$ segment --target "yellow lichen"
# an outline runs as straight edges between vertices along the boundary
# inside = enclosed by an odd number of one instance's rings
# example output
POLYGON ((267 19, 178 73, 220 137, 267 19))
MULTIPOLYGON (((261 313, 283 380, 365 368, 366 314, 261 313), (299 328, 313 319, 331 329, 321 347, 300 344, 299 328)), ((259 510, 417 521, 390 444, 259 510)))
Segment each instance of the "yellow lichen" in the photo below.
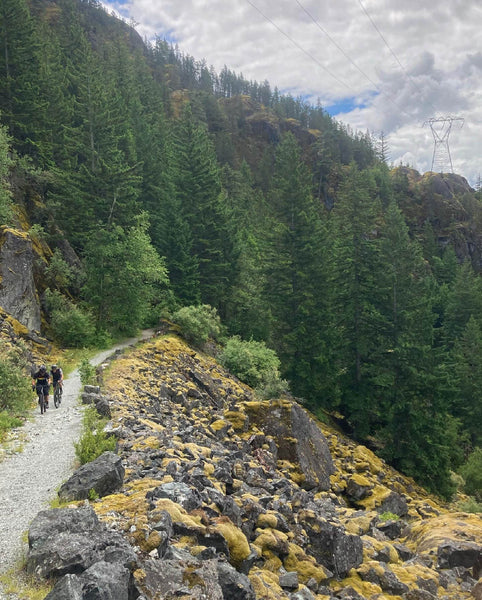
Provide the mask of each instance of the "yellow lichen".
POLYGON ((309 579, 313 578, 319 583, 320 583, 328 578, 328 574, 324 567, 316 563, 315 559, 312 557, 307 555, 301 547, 293 543, 289 543, 288 548, 288 553, 283 559, 284 568, 288 571, 293 571, 298 573, 299 581, 306 583, 309 579))
POLYGON ((217 519, 213 520, 212 529, 219 531, 226 541, 227 542, 230 554, 230 561, 234 566, 239 567, 244 560, 249 556, 250 552, 249 542, 243 532, 237 527, 236 527, 228 517, 220 517, 217 519))
POLYGON ((257 522, 256 527, 261 528, 268 528, 275 529, 278 525, 278 520, 277 515, 271 512, 266 512, 268 513, 263 513, 259 515, 257 522))

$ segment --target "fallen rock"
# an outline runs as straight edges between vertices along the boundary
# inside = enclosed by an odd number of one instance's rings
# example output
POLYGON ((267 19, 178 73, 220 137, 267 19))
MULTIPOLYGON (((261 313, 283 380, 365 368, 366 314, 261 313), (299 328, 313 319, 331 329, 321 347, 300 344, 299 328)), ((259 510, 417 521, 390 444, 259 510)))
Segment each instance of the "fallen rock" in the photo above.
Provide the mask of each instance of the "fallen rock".
POLYGON ((99 520, 91 507, 55 509, 40 512, 30 526, 28 538, 29 547, 26 567, 27 573, 46 578, 52 577, 56 578, 67 574, 80 574, 96 563, 100 561, 111 563, 117 563, 128 569, 132 569, 136 562, 136 556, 134 550, 120 534, 108 530, 99 520))
POLYGON ((111 494, 121 488, 123 483, 125 471, 120 457, 112 452, 105 452, 93 461, 84 465, 77 469, 70 479, 61 486, 58 493, 59 498, 64 501, 81 500, 88 499, 91 495, 93 490, 98 497, 102 497, 111 494))

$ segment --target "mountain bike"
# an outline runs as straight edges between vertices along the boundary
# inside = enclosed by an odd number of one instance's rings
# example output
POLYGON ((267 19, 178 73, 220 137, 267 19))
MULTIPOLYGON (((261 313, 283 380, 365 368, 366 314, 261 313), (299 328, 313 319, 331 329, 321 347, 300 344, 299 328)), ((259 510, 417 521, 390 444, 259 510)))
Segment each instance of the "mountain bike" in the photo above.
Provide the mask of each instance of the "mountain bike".
POLYGON ((54 402, 55 408, 58 408, 61 403, 62 393, 62 387, 60 383, 61 382, 58 382, 53 384, 54 390, 54 402))
POLYGON ((44 390, 43 386, 38 386, 37 389, 37 394, 38 394, 40 410, 41 414, 44 414, 46 410, 45 401, 44 390))

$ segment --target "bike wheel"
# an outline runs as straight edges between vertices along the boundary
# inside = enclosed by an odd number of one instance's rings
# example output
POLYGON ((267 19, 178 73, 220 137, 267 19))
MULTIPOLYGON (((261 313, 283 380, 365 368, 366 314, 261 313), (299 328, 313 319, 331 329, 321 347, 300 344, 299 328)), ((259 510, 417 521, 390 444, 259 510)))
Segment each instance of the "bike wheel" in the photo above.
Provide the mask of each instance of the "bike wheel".
POLYGON ((44 414, 45 410, 45 402, 43 393, 42 393, 40 394, 39 395, 39 400, 40 410, 41 414, 44 414))
POLYGON ((55 387, 54 394, 54 404, 55 408, 58 408, 60 404, 60 396, 61 396, 60 392, 60 388, 58 385, 55 387))

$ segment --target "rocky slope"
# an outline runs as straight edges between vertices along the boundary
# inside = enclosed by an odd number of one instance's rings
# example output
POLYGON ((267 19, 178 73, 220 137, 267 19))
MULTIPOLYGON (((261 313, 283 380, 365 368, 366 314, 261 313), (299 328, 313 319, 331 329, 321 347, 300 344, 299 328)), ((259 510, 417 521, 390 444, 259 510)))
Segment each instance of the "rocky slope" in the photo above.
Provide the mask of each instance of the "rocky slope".
POLYGON ((251 389, 228 375, 213 359, 195 352, 175 336, 160 336, 114 361, 104 374, 100 394, 85 393, 84 402, 94 401, 111 415, 110 429, 118 437, 118 456, 108 453, 80 470, 58 492, 63 499, 75 498, 68 507, 39 513, 29 532, 28 571, 57 582, 47 600, 72 598, 161 599, 171 598, 328 600, 336 598, 378 600, 416 600, 481 598, 482 524, 480 516, 451 512, 363 447, 353 443, 333 429, 313 419, 303 408, 288 398, 268 402, 257 399, 251 389))

